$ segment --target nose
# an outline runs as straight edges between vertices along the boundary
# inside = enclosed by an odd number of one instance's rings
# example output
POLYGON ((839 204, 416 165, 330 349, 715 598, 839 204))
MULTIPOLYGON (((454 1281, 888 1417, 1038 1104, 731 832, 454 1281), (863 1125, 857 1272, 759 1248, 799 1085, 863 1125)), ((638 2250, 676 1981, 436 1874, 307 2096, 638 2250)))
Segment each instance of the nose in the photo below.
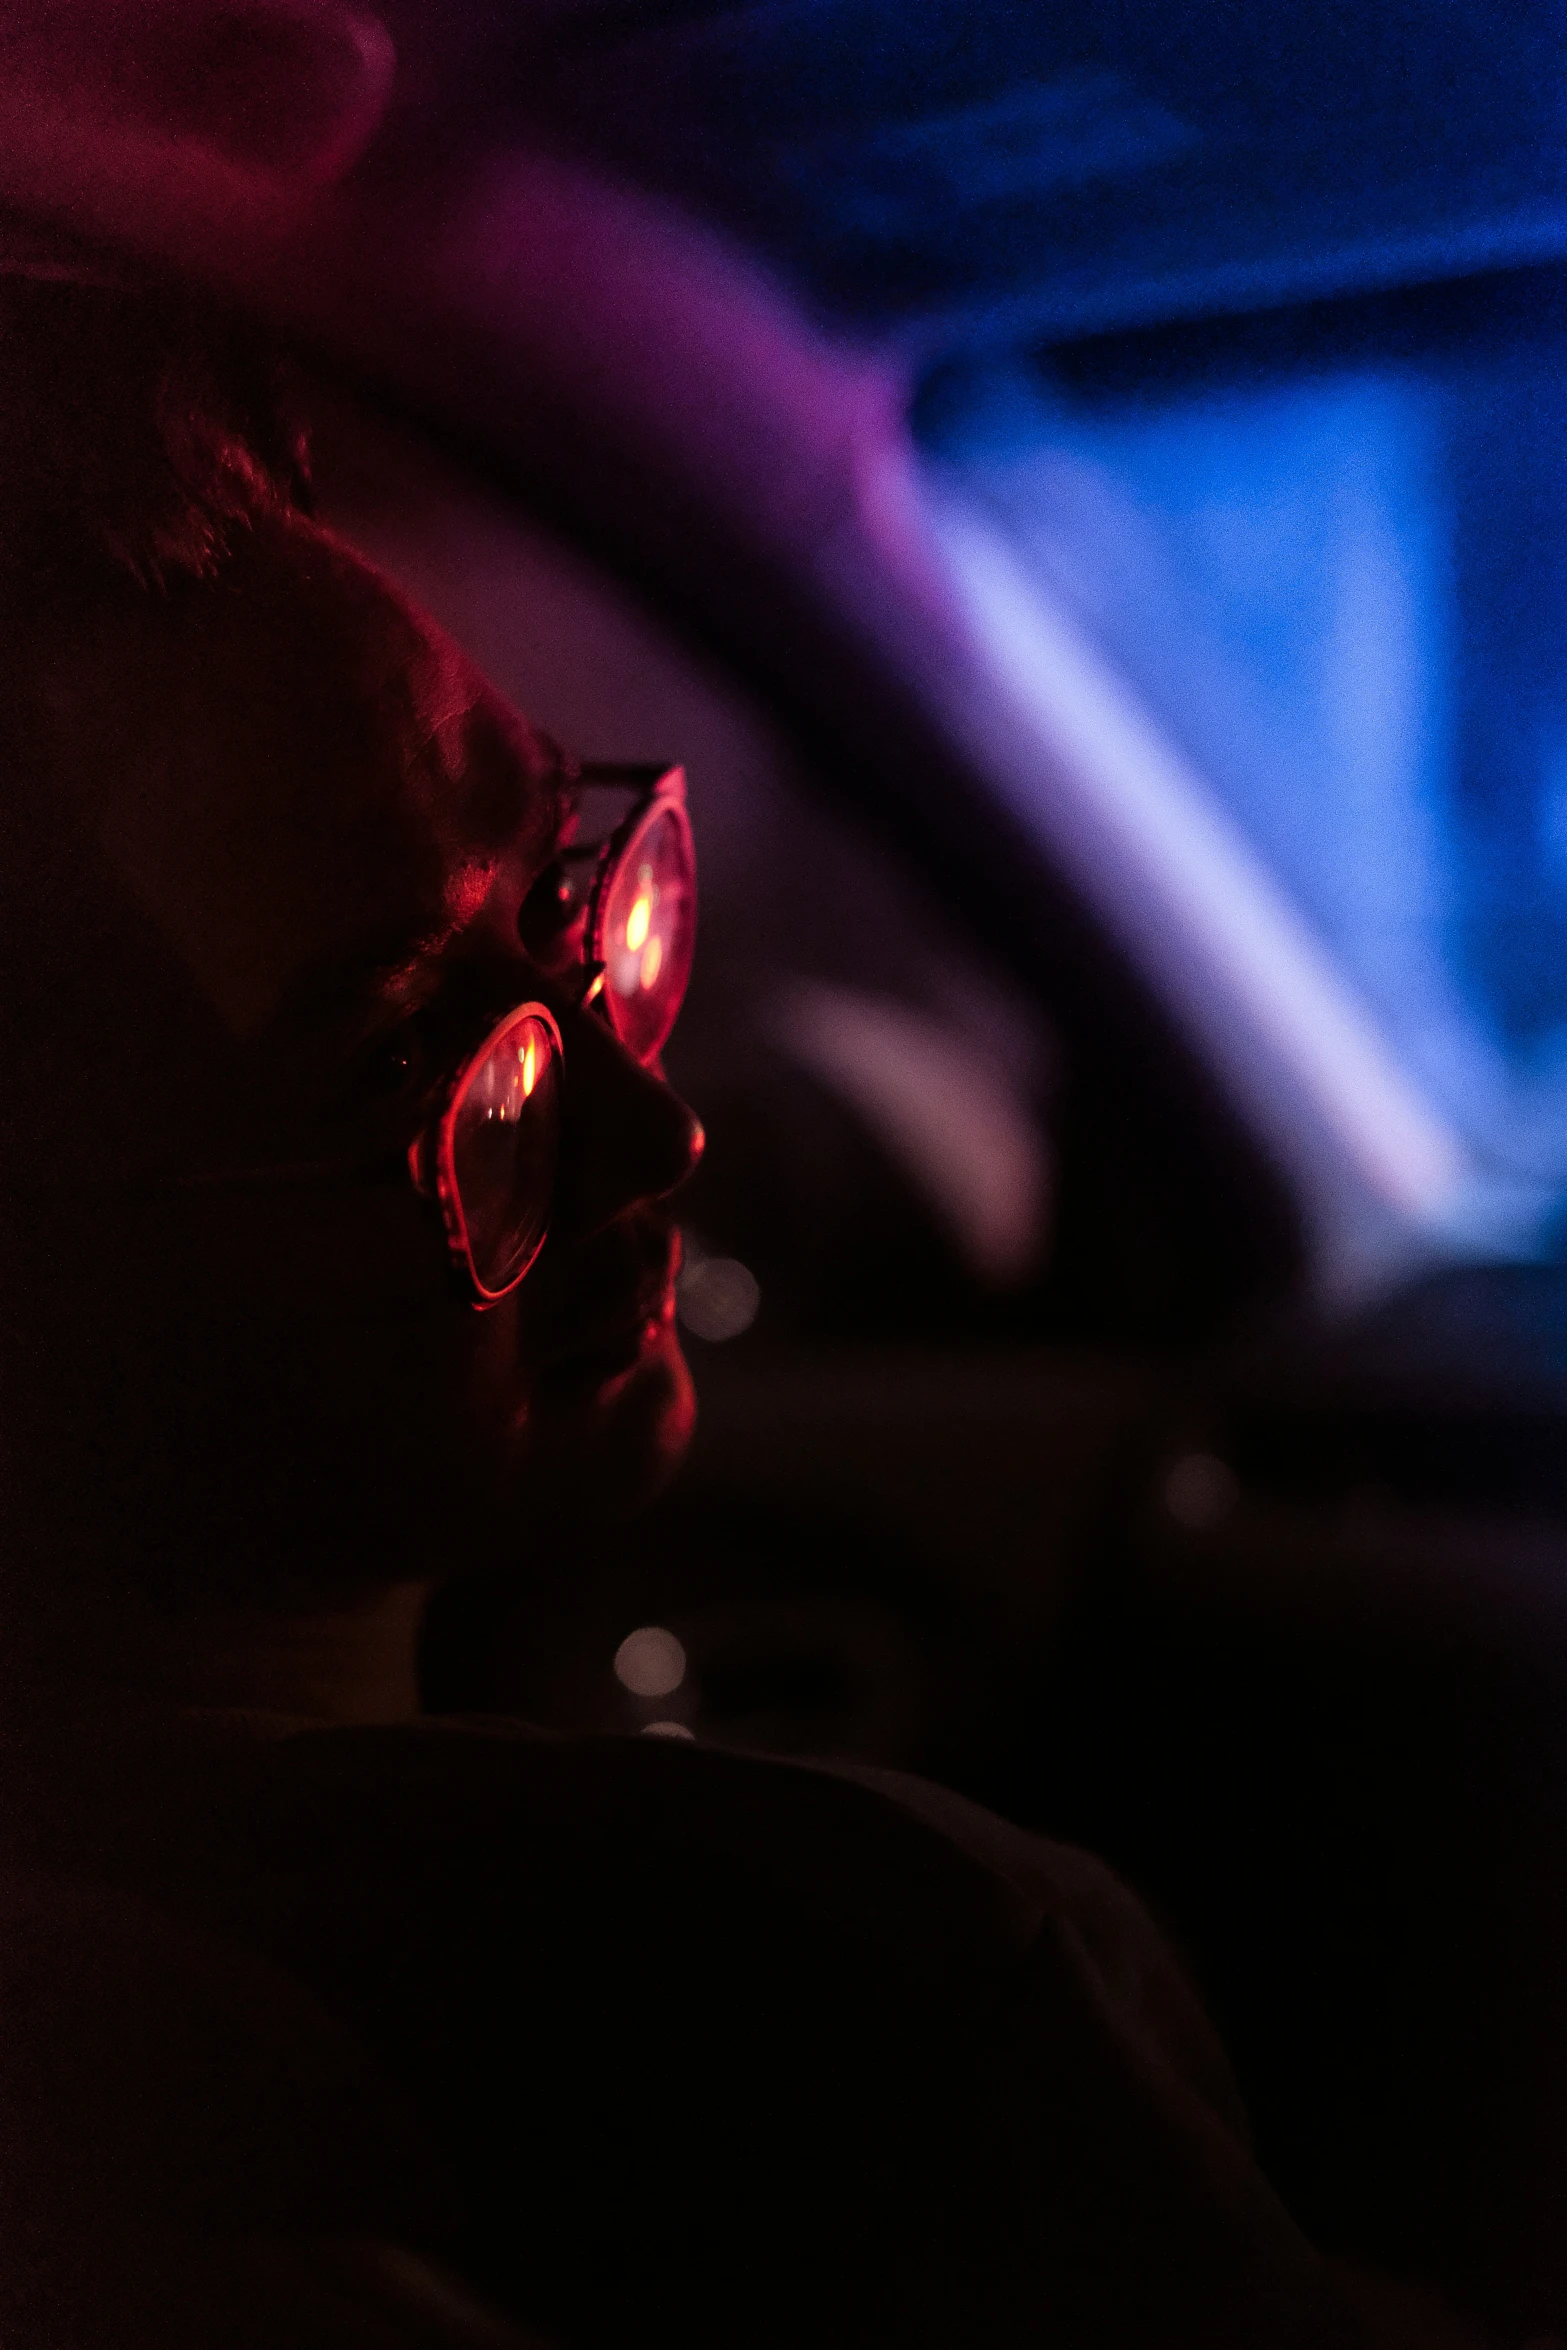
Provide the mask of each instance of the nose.
POLYGON ((701 1159, 705 1138, 699 1120, 658 1071, 641 1066, 597 1016, 583 1012, 564 1024, 565 1072, 561 1150, 552 1223, 557 1237, 583 1240, 632 1207, 664 1198, 686 1180, 701 1159))

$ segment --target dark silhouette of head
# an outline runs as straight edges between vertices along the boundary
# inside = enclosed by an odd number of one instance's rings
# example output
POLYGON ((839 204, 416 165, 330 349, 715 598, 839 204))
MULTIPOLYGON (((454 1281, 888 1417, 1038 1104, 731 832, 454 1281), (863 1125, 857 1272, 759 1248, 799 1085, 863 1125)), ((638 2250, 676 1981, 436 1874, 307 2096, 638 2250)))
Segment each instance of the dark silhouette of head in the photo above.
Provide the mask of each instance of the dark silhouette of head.
POLYGON ((373 1590, 527 1558, 588 1502, 628 1504, 661 1478, 689 1432, 690 1394, 670 1314, 674 1243, 659 1202, 693 1165, 700 1130, 657 1073, 638 1066, 591 1013, 565 1009, 565 1127, 551 1238, 521 1289, 482 1315, 455 1291, 438 1222, 389 1154, 390 1175, 246 1186, 192 1179, 217 1166, 360 1163, 365 1136, 402 1138, 431 1075, 420 1026, 449 995, 518 1000, 538 991, 517 936, 520 902, 555 850, 566 791, 562 759, 389 584, 309 518, 306 446, 279 367, 242 327, 177 289, 126 285, 89 268, 6 271, 0 260, 0 459, 8 511, 0 588, 0 1503, 9 1612, 331 1606, 373 1590))

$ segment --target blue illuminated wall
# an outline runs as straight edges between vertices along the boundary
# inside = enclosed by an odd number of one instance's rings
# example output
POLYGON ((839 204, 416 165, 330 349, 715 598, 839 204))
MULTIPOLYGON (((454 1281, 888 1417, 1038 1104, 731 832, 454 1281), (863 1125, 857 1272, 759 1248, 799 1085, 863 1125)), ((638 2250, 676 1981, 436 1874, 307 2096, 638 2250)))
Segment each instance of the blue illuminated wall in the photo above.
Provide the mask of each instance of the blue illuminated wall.
POLYGON ((1550 1246, 1550 1198, 1567 1199, 1567 298, 1554 273, 1529 273, 1494 285, 1084 345, 1036 363, 971 364, 933 385, 920 419, 927 448, 999 517, 1031 566, 1073 607, 1288 889, 1422 1091, 1454 1123, 1496 1185, 1542 1190, 1532 1245, 1550 1246))

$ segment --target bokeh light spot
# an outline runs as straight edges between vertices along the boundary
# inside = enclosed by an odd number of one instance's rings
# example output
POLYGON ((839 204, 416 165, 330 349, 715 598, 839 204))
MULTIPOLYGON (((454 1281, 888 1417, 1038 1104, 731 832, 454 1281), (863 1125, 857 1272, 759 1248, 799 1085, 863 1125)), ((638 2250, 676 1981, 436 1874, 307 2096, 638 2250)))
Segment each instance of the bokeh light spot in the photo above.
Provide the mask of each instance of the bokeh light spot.
POLYGON ((713 1344, 742 1335, 755 1321, 760 1305, 760 1288, 754 1276, 744 1264, 732 1258, 704 1257, 684 1268, 676 1285, 677 1308, 682 1325, 696 1336, 713 1344))
POLYGON ((1232 1513, 1240 1498, 1239 1482, 1228 1464, 1213 1454, 1198 1452, 1181 1457, 1169 1470, 1163 1488, 1164 1507, 1171 1518, 1187 1529, 1200 1532, 1216 1526, 1232 1513))
POLYGON ((620 1644, 614 1657, 614 1672, 620 1683, 634 1695, 646 1698, 668 1697, 684 1680, 687 1661, 683 1645, 673 1633, 661 1626, 644 1626, 630 1633, 620 1644))

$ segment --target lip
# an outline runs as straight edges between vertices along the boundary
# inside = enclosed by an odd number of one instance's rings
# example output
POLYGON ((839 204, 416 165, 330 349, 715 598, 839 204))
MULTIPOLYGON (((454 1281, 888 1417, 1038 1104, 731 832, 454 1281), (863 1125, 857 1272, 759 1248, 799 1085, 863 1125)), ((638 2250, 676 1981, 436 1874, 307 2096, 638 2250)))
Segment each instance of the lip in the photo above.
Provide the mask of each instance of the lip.
POLYGON ((673 1322, 675 1309, 673 1286, 649 1304, 645 1303, 634 1313, 607 1325, 576 1331, 569 1345, 535 1358, 538 1372, 553 1382, 599 1386, 633 1368, 644 1352, 653 1345, 673 1322))

